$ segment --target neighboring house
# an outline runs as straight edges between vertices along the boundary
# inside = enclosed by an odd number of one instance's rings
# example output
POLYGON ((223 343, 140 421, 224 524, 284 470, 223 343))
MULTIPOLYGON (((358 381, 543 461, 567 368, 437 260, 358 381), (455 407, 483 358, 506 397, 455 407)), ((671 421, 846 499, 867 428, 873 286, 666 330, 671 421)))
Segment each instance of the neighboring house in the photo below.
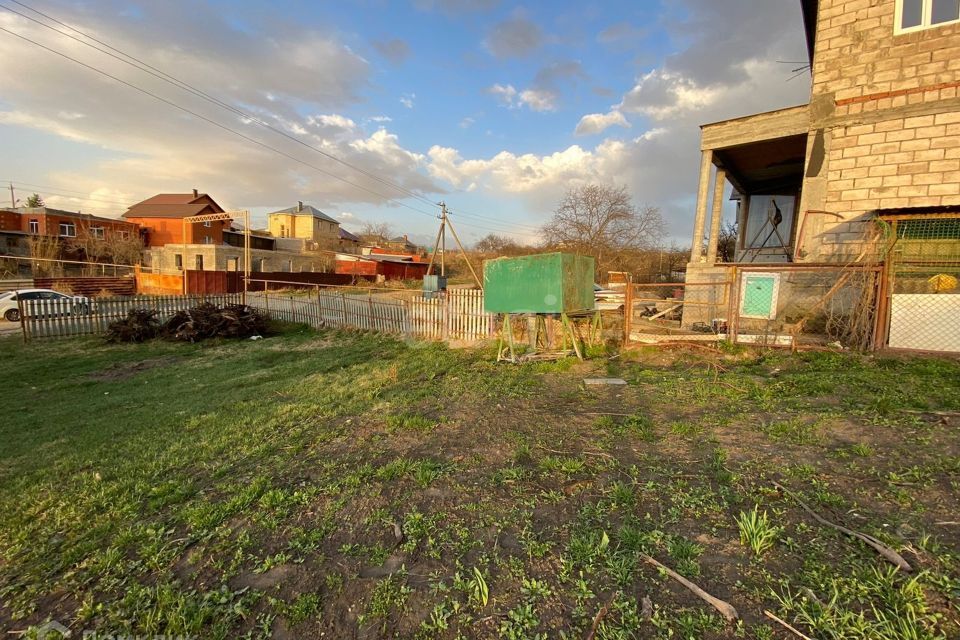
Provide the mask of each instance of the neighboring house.
POLYGON ((683 322, 685 326, 734 315, 744 331, 787 331, 811 316, 829 311, 849 323, 855 301, 868 301, 873 346, 960 351, 960 145, 960 9, 954 0, 801 0, 811 64, 811 97, 808 104, 702 126, 700 178, 683 322), (732 264, 718 262, 722 206, 730 184, 738 196, 738 235, 732 264))
POLYGON ((404 235, 390 239, 383 243, 383 248, 389 249, 399 253, 411 254, 418 253, 419 247, 408 239, 408 237, 405 233, 404 235))
POLYGON ((135 236, 138 230, 137 225, 128 221, 45 207, 20 207, 0 210, 0 232, 16 231, 24 234, 54 236, 64 239, 85 238, 108 239, 112 237, 120 237, 125 238, 135 236))
MULTIPOLYGON (((184 239, 184 218, 226 212, 211 196, 194 191, 186 194, 159 194, 131 207, 123 216, 142 225, 145 244, 143 264, 162 273, 173 273, 185 270, 212 271, 243 271, 244 235, 242 229, 233 229, 232 220, 187 223, 184 239)), ((326 270, 333 264, 330 256, 307 255, 280 245, 281 240, 263 232, 251 231, 251 271, 313 272, 326 270)))
POLYGON ((126 220, 140 225, 143 231, 144 243, 147 248, 162 247, 171 244, 201 244, 216 245, 223 244, 223 232, 230 228, 231 220, 186 223, 186 238, 183 237, 184 229, 184 218, 208 214, 223 213, 224 209, 209 195, 199 193, 195 188, 192 193, 180 194, 159 194, 132 206, 122 215, 126 220))
POLYGON ((298 202, 295 206, 268 214, 268 228, 270 233, 278 238, 293 238, 328 248, 335 246, 339 243, 340 235, 340 225, 338 221, 312 206, 298 202))
POLYGON ((340 227, 339 232, 339 243, 338 248, 340 252, 353 254, 360 253, 360 249, 362 245, 362 239, 358 236, 340 227))
MULTIPOLYGON (((47 254, 49 258, 102 262, 127 261, 134 257, 138 248, 131 244, 122 250, 110 241, 138 238, 138 225, 116 219, 45 207, 0 209, 0 254, 9 256, 24 257, 32 256, 30 237, 43 236, 57 239, 56 243, 48 248, 53 253, 47 254)), ((20 262, 23 268, 27 268, 27 263, 20 262)))

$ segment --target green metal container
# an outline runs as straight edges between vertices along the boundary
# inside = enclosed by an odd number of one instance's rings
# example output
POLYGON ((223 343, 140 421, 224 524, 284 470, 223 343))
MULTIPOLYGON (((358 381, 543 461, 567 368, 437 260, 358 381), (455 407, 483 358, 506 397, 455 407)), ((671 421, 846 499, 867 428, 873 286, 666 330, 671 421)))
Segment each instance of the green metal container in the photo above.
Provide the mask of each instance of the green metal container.
POLYGON ((549 253, 485 261, 484 267, 484 309, 490 313, 569 313, 594 309, 594 258, 564 253, 549 253))

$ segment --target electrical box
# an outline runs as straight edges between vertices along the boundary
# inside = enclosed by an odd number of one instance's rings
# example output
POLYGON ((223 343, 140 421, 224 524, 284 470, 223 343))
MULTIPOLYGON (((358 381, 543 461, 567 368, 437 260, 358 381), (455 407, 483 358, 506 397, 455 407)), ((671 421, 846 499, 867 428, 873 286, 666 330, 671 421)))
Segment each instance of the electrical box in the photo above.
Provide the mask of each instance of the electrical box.
POLYGON ((595 263, 592 257, 563 253, 548 253, 490 260, 484 263, 484 309, 490 313, 538 313, 551 314, 594 310, 594 281, 595 263))
POLYGON ((447 288, 447 277, 434 274, 429 275, 424 275, 423 280, 423 290, 426 292, 434 292, 445 291, 447 288))

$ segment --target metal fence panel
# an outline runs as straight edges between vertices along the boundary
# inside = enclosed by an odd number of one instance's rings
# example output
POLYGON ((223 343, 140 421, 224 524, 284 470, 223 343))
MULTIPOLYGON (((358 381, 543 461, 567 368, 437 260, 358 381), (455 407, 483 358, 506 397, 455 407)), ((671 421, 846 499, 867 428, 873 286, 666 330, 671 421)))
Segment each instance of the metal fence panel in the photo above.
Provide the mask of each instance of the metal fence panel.
POLYGON ((449 290, 444 296, 426 300, 420 292, 368 292, 352 293, 340 290, 318 288, 315 294, 298 295, 287 292, 248 292, 247 303, 266 312, 276 319, 293 322, 302 322, 315 327, 349 328, 435 340, 454 340, 472 342, 488 339, 495 334, 495 315, 483 312, 483 292, 478 290, 449 290))
POLYGON ((71 300, 25 300, 21 302, 24 334, 25 339, 55 337, 65 337, 103 334, 111 322, 124 318, 132 309, 147 309, 157 311, 160 320, 164 321, 176 313, 206 302, 218 305, 239 304, 243 298, 239 293, 209 296, 149 296, 145 295, 116 297, 93 298, 87 303, 78 304, 71 300))

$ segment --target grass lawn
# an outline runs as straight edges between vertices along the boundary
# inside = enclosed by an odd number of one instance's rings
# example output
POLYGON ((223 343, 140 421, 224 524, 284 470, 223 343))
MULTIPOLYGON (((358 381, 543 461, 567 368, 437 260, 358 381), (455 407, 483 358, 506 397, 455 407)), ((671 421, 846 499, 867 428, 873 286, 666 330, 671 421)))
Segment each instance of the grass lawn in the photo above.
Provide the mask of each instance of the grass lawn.
POLYGON ((580 362, 496 366, 492 351, 461 350, 358 333, 318 332, 295 327, 265 341, 107 346, 97 339, 23 343, 0 339, 0 368, 4 389, 0 447, 0 631, 25 631, 52 618, 75 632, 188 635, 197 638, 777 638, 796 638, 763 614, 770 611, 815 639, 960 638, 960 417, 960 362, 940 359, 888 358, 826 353, 650 351, 580 362), (898 571, 868 546, 819 523, 772 483, 787 486, 821 516, 873 536, 902 554, 915 571, 898 571), (729 624, 715 610, 644 560, 646 553, 737 608, 742 619, 729 624), (628 386, 584 387, 584 376, 623 376, 628 386))

